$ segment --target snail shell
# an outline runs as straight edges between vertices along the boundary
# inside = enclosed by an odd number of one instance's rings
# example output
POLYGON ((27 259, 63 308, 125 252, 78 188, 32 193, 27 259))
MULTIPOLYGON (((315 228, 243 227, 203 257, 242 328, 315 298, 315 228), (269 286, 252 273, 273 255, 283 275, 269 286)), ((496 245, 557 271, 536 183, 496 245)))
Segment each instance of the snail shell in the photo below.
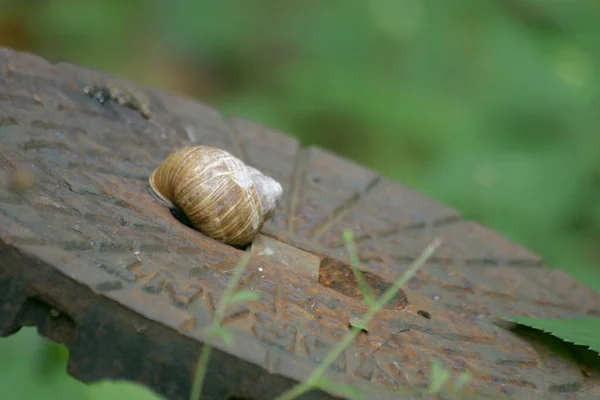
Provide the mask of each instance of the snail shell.
POLYGON ((150 177, 149 182, 155 193, 165 201, 179 208, 197 229, 215 239, 233 246, 244 246, 250 243, 266 221, 271 217, 282 194, 282 188, 279 183, 254 168, 246 165, 240 160, 224 150, 206 146, 196 146, 183 149, 169 155, 150 177))

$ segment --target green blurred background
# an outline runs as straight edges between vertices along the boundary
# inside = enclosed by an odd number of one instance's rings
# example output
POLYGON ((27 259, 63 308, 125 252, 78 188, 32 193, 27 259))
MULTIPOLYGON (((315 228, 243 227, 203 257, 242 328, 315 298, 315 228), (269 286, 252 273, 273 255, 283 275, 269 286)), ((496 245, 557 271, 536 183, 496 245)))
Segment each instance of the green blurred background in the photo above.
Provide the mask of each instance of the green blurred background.
MULTIPOLYGON (((544 256, 551 268, 562 268, 599 290, 600 228, 600 149, 599 120, 600 2, 596 0, 303 0, 223 0, 210 2, 197 0, 14 1, 0 0, 0 45, 37 53, 53 61, 65 61, 128 77, 138 83, 167 89, 200 99, 222 110, 298 136, 305 145, 315 143, 355 160, 459 210, 544 256)), ((20 379, 34 389, 52 381, 39 379, 39 355, 22 360, 30 365, 18 374, 0 374, 0 381, 15 387, 20 379)), ((0 341, 0 365, 20 353, 14 348, 39 346, 35 333, 25 333, 17 338, 0 341)), ((64 363, 64 351, 44 343, 39 351, 60 368, 64 363)))

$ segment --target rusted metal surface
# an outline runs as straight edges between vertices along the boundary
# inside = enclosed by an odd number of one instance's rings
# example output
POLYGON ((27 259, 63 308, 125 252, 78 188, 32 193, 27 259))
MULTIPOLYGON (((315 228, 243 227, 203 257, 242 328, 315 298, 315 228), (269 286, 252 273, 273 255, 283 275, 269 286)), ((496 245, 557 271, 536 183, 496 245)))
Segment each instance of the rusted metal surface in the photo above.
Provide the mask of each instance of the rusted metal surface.
MULTIPOLYGON (((201 144, 224 148, 283 183, 284 201, 255 244, 256 254, 242 279, 242 287, 262 292, 262 300, 238 305, 228 311, 224 325, 235 330, 235 344, 218 343, 211 361, 203 399, 224 399, 231 395, 259 399, 273 398, 307 376, 347 331, 351 322, 366 311, 352 275, 341 234, 344 228, 353 228, 367 280, 378 294, 403 272, 433 238, 442 235, 444 244, 397 298, 373 320, 328 372, 330 379, 362 387, 371 399, 399 399, 399 391, 427 387, 432 360, 441 362, 455 375, 468 368, 473 375, 469 391, 480 396, 575 399, 600 397, 599 377, 583 373, 576 359, 557 355, 536 341, 494 324, 489 317, 507 315, 572 318, 600 314, 600 297, 560 271, 548 271, 539 257, 474 222, 465 221, 455 212, 407 188, 385 180, 365 168, 317 148, 302 148, 295 139, 239 119, 226 120, 217 111, 191 100, 155 90, 138 88, 150 113, 149 120, 137 110, 112 102, 101 104, 83 93, 83 87, 116 78, 65 64, 52 65, 39 57, 2 49, 0 57, 0 175, 0 334, 11 335, 24 325, 37 325, 43 334, 70 347, 69 373, 86 382, 108 377, 137 380, 171 399, 188 399, 195 365, 208 325, 230 275, 243 251, 215 242, 182 223, 148 191, 147 176, 170 153, 186 145, 201 144), (34 173, 34 185, 23 191, 10 190, 14 172, 24 169, 34 173)), ((312 393, 305 398, 333 398, 325 391, 312 393)))

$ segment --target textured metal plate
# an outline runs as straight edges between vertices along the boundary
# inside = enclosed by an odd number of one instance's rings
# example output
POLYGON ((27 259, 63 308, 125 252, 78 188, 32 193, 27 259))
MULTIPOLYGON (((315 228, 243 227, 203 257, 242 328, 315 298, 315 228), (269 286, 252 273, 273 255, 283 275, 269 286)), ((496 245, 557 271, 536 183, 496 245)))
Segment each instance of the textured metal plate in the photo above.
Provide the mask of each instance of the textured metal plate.
MULTIPOLYGON (((434 237, 443 236, 443 246, 402 292, 338 359, 329 373, 329 378, 363 387, 372 399, 398 399, 397 390, 427 387, 432 360, 438 360, 456 376, 465 369, 472 371, 471 392, 480 395, 574 399, 600 397, 597 377, 585 375, 574 357, 558 356, 534 340, 495 325, 489 317, 509 314, 542 317, 576 317, 600 314, 600 297, 561 272, 547 270, 539 257, 478 224, 462 220, 456 212, 398 184, 383 179, 367 169, 316 147, 302 148, 295 139, 243 120, 223 118, 218 112, 195 101, 66 64, 51 64, 37 56, 1 49, 0 60, 0 178, 4 184, 16 170, 27 169, 37 179, 32 189, 19 194, 0 184, 0 333, 6 337, 25 325, 37 325, 41 333, 70 347, 69 373, 86 382, 108 377, 130 379, 147 385, 171 399, 187 399, 207 324, 242 251, 213 241, 178 221, 148 190, 147 176, 170 153, 186 145, 203 144, 224 148, 282 182, 285 193, 281 206, 255 244, 258 250, 241 282, 243 287, 262 292, 262 299, 230 309, 224 324, 235 331, 235 344, 218 343, 210 364, 204 399, 224 399, 231 396, 270 400, 304 378, 347 331, 350 320, 366 311, 353 280, 341 234, 344 228, 353 229, 368 281, 379 291, 400 275, 434 237), (137 110, 114 103, 101 105, 82 93, 83 86, 109 81, 135 89, 151 114, 148 120, 137 110)), ((305 398, 332 398, 326 392, 315 392, 305 398)))

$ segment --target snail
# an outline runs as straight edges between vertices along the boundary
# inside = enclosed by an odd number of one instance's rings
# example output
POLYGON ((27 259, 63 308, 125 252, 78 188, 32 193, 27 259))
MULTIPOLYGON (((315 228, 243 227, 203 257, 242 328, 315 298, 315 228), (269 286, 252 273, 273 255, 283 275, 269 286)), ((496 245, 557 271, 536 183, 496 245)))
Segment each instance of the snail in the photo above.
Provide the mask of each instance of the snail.
POLYGON ((208 146, 192 146, 172 153, 154 170, 149 179, 152 190, 163 200, 180 209, 190 221, 195 228, 210 237, 229 245, 243 247, 251 242, 267 220, 272 216, 282 195, 282 187, 278 182, 246 164, 226 151, 208 146))

